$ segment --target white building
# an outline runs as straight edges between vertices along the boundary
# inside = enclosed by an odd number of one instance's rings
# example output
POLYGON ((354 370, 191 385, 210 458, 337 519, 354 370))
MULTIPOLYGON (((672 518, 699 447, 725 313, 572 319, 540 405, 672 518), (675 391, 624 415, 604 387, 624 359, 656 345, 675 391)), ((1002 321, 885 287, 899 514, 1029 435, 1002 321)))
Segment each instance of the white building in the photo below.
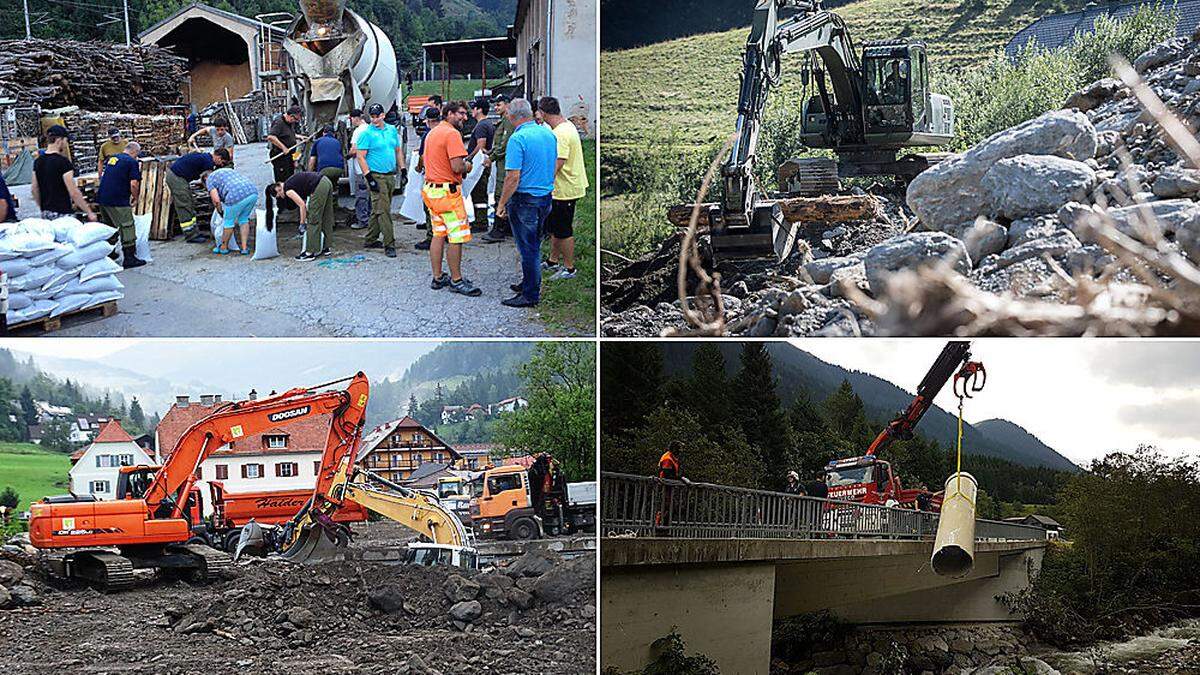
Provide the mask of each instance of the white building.
MULTIPOLYGON (((209 482, 219 481, 227 493, 270 492, 313 488, 330 425, 330 417, 326 416, 298 421, 263 433, 249 436, 217 448, 199 465, 196 484, 203 495, 205 516, 212 514, 209 482)), ((222 402, 220 395, 204 395, 198 403, 185 396, 177 396, 177 401, 165 414, 155 432, 156 446, 165 462, 187 429, 211 413, 222 402)))
POLYGON ((553 96, 559 100, 563 114, 585 128, 586 135, 593 138, 597 136, 598 66, 597 24, 598 13, 596 0, 518 0, 512 35, 516 42, 516 74, 524 77, 526 92, 533 105, 542 96, 553 96))
POLYGON ((90 444, 70 456, 74 465, 69 470, 71 493, 76 495, 93 494, 99 499, 114 499, 119 467, 153 464, 153 460, 143 449, 139 447, 120 425, 118 420, 114 419, 105 423, 90 444))
POLYGON ((529 406, 529 402, 522 397, 511 397, 490 405, 490 414, 495 415, 505 412, 514 412, 521 408, 525 408, 529 406))

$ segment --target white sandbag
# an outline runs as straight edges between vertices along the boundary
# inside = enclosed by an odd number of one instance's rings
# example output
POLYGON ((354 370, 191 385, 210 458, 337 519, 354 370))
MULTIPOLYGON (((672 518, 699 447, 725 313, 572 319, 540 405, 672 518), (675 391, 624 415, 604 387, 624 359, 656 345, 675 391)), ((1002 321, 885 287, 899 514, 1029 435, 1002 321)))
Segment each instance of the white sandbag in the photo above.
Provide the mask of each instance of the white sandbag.
POLYGON ((76 279, 72 280, 63 290, 63 294, 75 294, 80 293, 95 294, 107 291, 119 291, 123 290, 124 286, 117 276, 112 274, 108 274, 83 281, 76 279))
POLYGON ((256 235, 255 248, 252 259, 257 260, 270 259, 279 255, 277 244, 276 229, 272 226, 269 230, 265 210, 256 210, 256 235))
POLYGON ((214 210, 210 219, 210 230, 216 246, 220 244, 224 229, 224 223, 223 216, 214 210))
POLYGON ((470 198, 471 193, 479 181, 484 169, 482 158, 478 158, 473 162, 471 171, 464 177, 460 192, 463 200, 467 221, 470 222, 475 219, 473 202, 470 198))
POLYGON ((39 289, 43 286, 61 270, 53 266, 36 268, 21 276, 10 277, 9 282, 9 287, 10 291, 20 291, 34 289, 39 289))
POLYGON ((57 297, 54 301, 57 303, 57 307, 51 311, 50 316, 55 317, 95 304, 93 295, 88 294, 76 294, 57 297))
POLYGON ((18 310, 26 308, 32 305, 33 301, 28 294, 21 292, 14 292, 9 294, 8 299, 8 306, 10 310, 18 310))
POLYGON ((118 300, 124 297, 122 292, 118 291, 107 291, 102 293, 92 294, 90 303, 83 308, 85 308, 97 306, 106 302, 118 300))
POLYGON ((101 240, 89 244, 61 257, 55 264, 61 269, 74 269, 105 257, 113 252, 114 246, 105 240, 101 240))
POLYGON ((418 222, 425 222, 425 215, 421 191, 424 180, 424 175, 416 170, 416 153, 413 153, 414 159, 409 163, 408 178, 400 213, 405 218, 418 222))
POLYGON ((78 278, 85 266, 81 265, 68 269, 57 268, 57 272, 57 273, 48 280, 42 287, 43 291, 56 287, 66 288, 64 287, 73 280, 78 278))
POLYGON ((120 272, 123 268, 114 261, 107 257, 105 257, 85 265, 80 273, 80 280, 84 282, 95 278, 120 272))
POLYGON ((21 255, 34 254, 53 249, 57 246, 52 233, 43 233, 24 231, 10 233, 0 240, 0 250, 21 255))
POLYGON ((35 267, 45 266, 55 264, 58 260, 76 250, 67 244, 55 243, 55 247, 40 253, 35 254, 31 254, 25 258, 35 267))
POLYGON ((78 219, 71 216, 64 216, 51 221, 40 219, 29 219, 22 222, 27 222, 34 221, 40 224, 43 223, 53 231, 56 241, 62 243, 72 243, 71 236, 74 231, 80 227, 82 223, 78 219))
POLYGON ((30 258, 20 257, 5 260, 0 260, 0 270, 6 273, 10 278, 22 276, 30 271, 34 266, 30 258))
POLYGON ((154 215, 150 213, 139 215, 134 215, 134 219, 136 250, 136 257, 141 260, 148 263, 152 261, 150 250, 149 237, 153 216, 154 215))
MULTIPOLYGON (((100 241, 106 241, 118 233, 117 229, 99 222, 79 223, 69 234, 69 242, 77 248, 83 248, 100 241)), ((59 221, 64 219, 53 221, 57 228, 59 221)))
POLYGON ((57 307, 57 303, 47 300, 40 300, 23 309, 19 310, 13 310, 10 306, 10 310, 6 315, 6 320, 10 326, 16 324, 42 318, 47 316, 57 307))
POLYGON ((60 295, 64 295, 68 285, 67 283, 58 283, 58 284, 36 289, 32 289, 25 291, 32 301, 43 300, 51 300, 60 295))

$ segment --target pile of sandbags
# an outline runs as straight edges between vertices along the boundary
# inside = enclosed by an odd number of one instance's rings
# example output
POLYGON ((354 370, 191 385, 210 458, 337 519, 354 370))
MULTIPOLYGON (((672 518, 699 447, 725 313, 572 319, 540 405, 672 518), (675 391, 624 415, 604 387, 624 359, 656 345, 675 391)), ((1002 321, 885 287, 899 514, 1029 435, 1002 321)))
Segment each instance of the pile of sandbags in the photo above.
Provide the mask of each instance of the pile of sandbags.
POLYGON ((82 223, 71 216, 54 220, 28 219, 0 227, 0 269, 6 273, 8 280, 8 325, 62 315, 123 298, 123 285, 114 275, 123 268, 109 256, 115 249, 110 240, 117 232, 114 228, 98 223, 82 223))

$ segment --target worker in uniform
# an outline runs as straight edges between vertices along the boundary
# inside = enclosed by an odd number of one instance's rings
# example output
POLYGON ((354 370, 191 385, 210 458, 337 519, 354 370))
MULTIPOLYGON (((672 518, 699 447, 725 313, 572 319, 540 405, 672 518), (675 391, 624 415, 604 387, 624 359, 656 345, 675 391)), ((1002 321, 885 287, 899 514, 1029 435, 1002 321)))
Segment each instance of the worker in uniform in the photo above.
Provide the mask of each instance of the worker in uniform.
POLYGON ((141 146, 136 142, 128 142, 121 152, 108 159, 97 190, 96 201, 100 211, 100 217, 103 222, 117 229, 124 257, 123 265, 126 269, 143 266, 145 262, 136 257, 136 233, 130 197, 138 192, 141 178, 140 164, 137 160, 141 146))
POLYGON ((276 183, 268 188, 267 215, 269 221, 273 207, 273 198, 281 200, 285 197, 294 203, 300 210, 302 222, 306 223, 304 250, 295 259, 301 261, 311 261, 318 257, 331 255, 330 244, 332 240, 335 198, 332 182, 327 176, 314 172, 302 172, 295 174, 282 184, 276 183))
POLYGON ((789 471, 787 475, 787 484, 784 491, 788 494, 800 495, 802 496, 807 494, 803 484, 800 482, 798 473, 795 471, 789 471))
POLYGON ((109 138, 98 148, 98 176, 102 177, 106 168, 109 159, 114 157, 124 152, 126 148, 126 142, 123 138, 120 130, 116 127, 109 129, 109 138))
MULTIPOLYGON (((488 117, 490 105, 486 99, 480 98, 471 103, 471 116, 476 120, 469 139, 467 160, 473 164, 477 155, 486 155, 493 141, 496 127, 488 117)), ((488 181, 490 169, 485 161, 485 167, 470 196, 473 207, 474 218, 471 228, 472 232, 484 232, 488 230, 488 218, 489 200, 488 181)))
POLYGON ((365 176, 362 172, 357 161, 357 144, 361 135, 369 126, 365 120, 363 111, 356 108, 350 114, 351 133, 350 152, 348 166, 350 174, 350 181, 351 193, 355 200, 355 218, 352 222, 351 229, 367 229, 369 225, 371 207, 370 202, 370 192, 366 183, 365 176))
POLYGON ((308 171, 319 173, 329 179, 335 187, 344 174, 344 167, 345 161, 342 155, 341 143, 334 134, 334 129, 332 125, 326 125, 322 130, 322 135, 313 144, 308 163, 308 171))
POLYGON ((359 137, 357 144, 357 160, 371 194, 371 213, 369 227, 365 239, 365 248, 383 248, 387 257, 396 258, 391 206, 396 183, 397 172, 406 172, 406 163, 399 135, 395 127, 385 123, 385 110, 381 104, 376 103, 371 105, 368 111, 372 123, 359 137))
POLYGON ((293 156, 298 140, 296 125, 302 120, 302 109, 298 106, 291 106, 288 111, 275 120, 270 128, 267 138, 269 155, 273 168, 275 182, 282 183, 295 173, 295 161, 293 156))
MULTIPOLYGON (((507 116, 509 97, 500 93, 492 100, 500 119, 500 123, 495 129, 490 149, 485 156, 485 163, 495 177, 493 192, 494 203, 499 204, 505 173, 505 155, 508 139, 515 129, 507 116)), ((481 241, 488 243, 497 243, 504 240, 511 232, 507 217, 496 213, 490 230, 481 237, 481 241)))
POLYGON ((231 159, 226 149, 217 149, 210 153, 196 152, 185 154, 172 163, 166 175, 166 184, 170 193, 178 222, 187 243, 199 243, 205 241, 207 237, 203 229, 196 227, 196 206, 190 182, 197 180, 206 172, 227 166, 231 159))
POLYGON ((425 178, 422 190, 423 202, 430 212, 433 238, 430 249, 430 257, 432 272, 431 289, 449 288, 452 292, 471 297, 480 296, 482 291, 461 274, 462 246, 471 239, 470 224, 467 220, 462 192, 463 177, 472 169, 461 134, 461 129, 467 118, 466 106, 460 102, 452 102, 445 105, 442 112, 442 121, 427 133, 422 159, 425 170, 425 178), (449 270, 448 276, 442 269, 443 254, 449 270))
MULTIPOLYGON (((441 122, 441 114, 439 109, 427 106, 419 128, 423 130, 420 135, 416 169, 418 173, 424 174, 425 170, 423 160, 425 152, 425 141, 429 132, 441 122)), ((427 207, 422 205, 426 220, 422 223, 418 223, 417 228, 425 230, 425 237, 423 241, 414 244, 414 249, 426 251, 430 250, 433 236, 432 217, 427 207)))
POLYGON ((891 60, 889 66, 889 71, 885 78, 882 93, 882 103, 891 105, 903 103, 905 97, 904 93, 906 87, 904 75, 901 72, 900 64, 899 60, 891 60))
MULTIPOLYGON (((658 464, 658 478, 662 481, 682 481, 686 483, 691 483, 683 475, 680 457, 682 446, 681 441, 673 441, 660 458, 658 464)), ((674 497, 674 485, 668 483, 663 486, 663 502, 656 516, 656 527, 665 528, 670 526, 671 520, 672 505, 674 497)), ((659 534, 666 534, 665 530, 659 534)))

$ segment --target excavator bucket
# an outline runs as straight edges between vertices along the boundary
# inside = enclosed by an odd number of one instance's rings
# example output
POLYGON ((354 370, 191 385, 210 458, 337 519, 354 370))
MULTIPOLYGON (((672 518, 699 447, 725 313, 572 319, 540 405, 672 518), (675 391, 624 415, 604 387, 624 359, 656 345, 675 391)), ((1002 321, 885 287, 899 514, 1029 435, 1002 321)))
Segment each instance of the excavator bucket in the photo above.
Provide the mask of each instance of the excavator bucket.
POLYGON ((242 528, 233 558, 236 562, 244 553, 249 555, 262 556, 266 554, 269 548, 266 541, 265 529, 252 519, 242 528))
POLYGON ((283 539, 284 544, 279 554, 284 559, 301 564, 326 562, 342 558, 341 552, 350 542, 350 533, 346 526, 336 523, 320 513, 309 512, 303 515, 294 527, 299 528, 294 538, 286 534, 283 539))

